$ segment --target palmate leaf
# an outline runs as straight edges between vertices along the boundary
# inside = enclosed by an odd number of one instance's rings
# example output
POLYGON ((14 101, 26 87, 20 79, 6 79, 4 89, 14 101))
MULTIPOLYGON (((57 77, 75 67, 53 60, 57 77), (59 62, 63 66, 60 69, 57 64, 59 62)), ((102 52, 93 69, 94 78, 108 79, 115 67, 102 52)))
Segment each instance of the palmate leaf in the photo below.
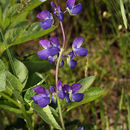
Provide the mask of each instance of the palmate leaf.
POLYGON ((95 100, 101 96, 103 95, 104 91, 104 89, 100 88, 92 88, 90 89, 86 92, 85 92, 83 100, 80 102, 74 102, 67 104, 67 112, 76 107, 80 106, 80 105, 88 103, 95 100))
POLYGON ((49 106, 47 106, 43 108, 42 108, 38 105, 34 103, 32 103, 31 106, 32 107, 34 111, 36 111, 41 118, 48 124, 53 126, 53 127, 57 129, 62 130, 62 129, 55 119, 53 115, 49 106))
POLYGON ((6 73, 5 66, 2 60, 0 58, 0 92, 5 90, 6 84, 6 73))

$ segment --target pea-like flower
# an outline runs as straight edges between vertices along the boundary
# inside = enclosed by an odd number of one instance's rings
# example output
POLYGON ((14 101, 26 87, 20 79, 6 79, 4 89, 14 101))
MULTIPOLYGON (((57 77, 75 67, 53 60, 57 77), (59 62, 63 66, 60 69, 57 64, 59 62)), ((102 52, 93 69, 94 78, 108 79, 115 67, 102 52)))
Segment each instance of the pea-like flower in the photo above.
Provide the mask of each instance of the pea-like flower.
POLYGON ((40 26, 45 30, 51 27, 53 24, 54 23, 53 18, 50 12, 46 10, 45 10, 41 12, 37 15, 37 18, 41 19, 44 21, 40 22, 40 26))
POLYGON ((70 68, 73 69, 76 65, 77 63, 74 59, 76 55, 79 56, 86 56, 88 52, 89 51, 85 48, 80 48, 80 47, 82 44, 84 40, 82 37, 77 37, 79 38, 74 39, 72 46, 73 51, 68 53, 67 63, 68 63, 70 68))
POLYGON ((64 99, 66 96, 66 100, 68 103, 72 101, 75 102, 79 102, 83 99, 84 95, 83 93, 78 93, 77 91, 83 86, 79 83, 76 83, 71 86, 69 85, 65 85, 63 86, 61 81, 59 81, 57 87, 58 92, 58 96, 62 99, 64 99))
POLYGON ((41 47, 46 48, 38 52, 38 55, 40 59, 44 60, 48 59, 50 63, 54 62, 56 57, 56 54, 58 54, 60 50, 59 43, 59 39, 56 37, 51 37, 49 42, 49 40, 40 40, 40 42, 39 43, 43 46, 41 47))
POLYGON ((73 41, 72 48, 76 55, 79 56, 86 56, 88 52, 89 51, 85 48, 80 48, 83 42, 84 42, 84 38, 80 37, 77 38, 73 41))
POLYGON ((64 19, 64 15, 59 5, 58 4, 56 5, 52 0, 51 5, 54 10, 54 14, 58 17, 60 21, 63 21, 64 19))
POLYGON ((67 85, 63 85, 65 86, 63 87, 65 92, 66 92, 66 101, 69 102, 72 100, 74 102, 79 102, 83 99, 84 95, 83 93, 78 93, 77 91, 83 86, 79 83, 74 83, 76 84, 72 84, 72 86, 67 85))
POLYGON ((67 61, 69 65, 70 68, 72 69, 76 66, 77 62, 78 61, 74 60, 75 55, 73 51, 69 53, 68 56, 67 61))
POLYGON ((72 15, 76 15, 80 13, 82 10, 82 4, 80 3, 76 5, 75 4, 75 0, 67 0, 66 4, 68 12, 72 15))
POLYGON ((51 101, 52 103, 56 103, 56 92, 54 87, 52 86, 50 86, 51 97, 51 101))
POLYGON ((37 104, 41 107, 43 107, 47 106, 50 102, 50 95, 48 90, 43 87, 39 86, 37 86, 32 89, 37 93, 39 94, 32 97, 32 98, 36 104, 37 104))
POLYGON ((84 130, 84 128, 85 127, 81 126, 76 129, 78 130, 84 130))

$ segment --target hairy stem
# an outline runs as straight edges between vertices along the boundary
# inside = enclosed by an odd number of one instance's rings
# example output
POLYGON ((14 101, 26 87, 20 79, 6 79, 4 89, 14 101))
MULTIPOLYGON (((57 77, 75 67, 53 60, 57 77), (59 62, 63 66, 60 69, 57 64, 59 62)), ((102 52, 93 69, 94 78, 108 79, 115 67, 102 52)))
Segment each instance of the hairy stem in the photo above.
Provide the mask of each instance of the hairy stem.
MULTIPOLYGON (((60 63, 62 56, 65 46, 66 41, 65 43, 66 39, 65 38, 65 34, 62 22, 60 20, 60 25, 62 33, 63 38, 63 42, 62 47, 60 51, 60 53, 57 61, 56 68, 56 78, 55 76, 56 80, 55 78, 56 82, 56 87, 58 83, 58 75, 60 63)), ((58 91, 57 94, 57 99, 59 114, 62 127, 63 130, 65 130, 64 121, 63 120, 61 107, 60 100, 58 96, 58 91)))

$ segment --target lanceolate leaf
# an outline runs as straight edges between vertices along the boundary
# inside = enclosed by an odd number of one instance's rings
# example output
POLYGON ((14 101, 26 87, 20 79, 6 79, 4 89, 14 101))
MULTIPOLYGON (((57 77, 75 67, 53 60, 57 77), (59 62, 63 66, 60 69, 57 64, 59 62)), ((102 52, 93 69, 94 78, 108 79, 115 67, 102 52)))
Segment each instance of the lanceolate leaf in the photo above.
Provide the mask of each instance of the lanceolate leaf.
POLYGON ((61 128, 55 119, 53 115, 49 106, 47 106, 43 108, 42 108, 38 105, 34 103, 32 103, 31 106, 34 110, 35 111, 36 111, 41 118, 48 124, 53 126, 53 127, 57 129, 62 130, 61 128))
POLYGON ((68 104, 67 107, 67 111, 71 111, 70 110, 83 104, 85 104, 95 100, 101 96, 103 95, 104 89, 100 88, 91 88, 91 89, 86 92, 85 92, 83 100, 80 102, 73 102, 68 104))
POLYGON ((26 83, 28 78, 28 71, 25 65, 20 61, 16 59, 14 59, 14 65, 17 77, 18 77, 23 86, 25 86, 26 83))
POLYGON ((4 90, 5 90, 6 84, 6 72, 4 64, 0 58, 0 92, 4 90))
MULTIPOLYGON (((9 45, 9 47, 14 45, 19 44, 32 40, 36 39, 49 33, 56 29, 56 27, 54 26, 46 30, 43 30, 41 27, 39 30, 33 31, 25 31, 22 35, 21 37, 20 37, 14 42, 9 45)), ((40 27, 40 24, 39 25, 40 27)))
POLYGON ((78 84, 79 82, 82 86, 82 88, 77 92, 81 92, 82 93, 89 88, 94 81, 95 80, 95 76, 92 76, 85 78, 79 81, 78 84))
POLYGON ((18 78, 17 78, 9 72, 7 70, 6 74, 7 78, 6 79, 6 87, 11 90, 14 95, 19 101, 23 102, 23 98, 22 98, 21 94, 23 87, 23 86, 18 78))

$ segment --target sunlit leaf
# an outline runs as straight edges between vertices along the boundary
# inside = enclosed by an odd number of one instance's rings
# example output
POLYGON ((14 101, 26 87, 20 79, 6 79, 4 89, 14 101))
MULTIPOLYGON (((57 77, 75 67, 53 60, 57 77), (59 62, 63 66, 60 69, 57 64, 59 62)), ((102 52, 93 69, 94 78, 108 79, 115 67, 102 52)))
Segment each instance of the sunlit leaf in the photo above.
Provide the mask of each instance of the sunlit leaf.
POLYGON ((5 66, 2 60, 0 58, 0 92, 4 90, 5 90, 6 84, 6 73, 5 66))
POLYGON ((36 111, 41 118, 48 124, 53 126, 53 127, 57 129, 62 130, 61 128, 55 119, 53 115, 49 106, 47 106, 43 108, 42 108, 38 105, 34 103, 32 103, 31 106, 34 110, 35 111, 36 111))
POLYGON ((89 88, 94 81, 95 80, 95 76, 92 76, 85 78, 79 81, 78 84, 79 82, 82 86, 82 88, 77 92, 82 92, 82 93, 89 88))
POLYGON ((100 88, 92 88, 90 89, 86 92, 85 92, 83 100, 80 102, 73 102, 68 104, 67 107, 67 111, 71 111, 70 110, 83 104, 85 104, 95 100, 98 98, 103 95, 104 91, 104 89, 100 88))

